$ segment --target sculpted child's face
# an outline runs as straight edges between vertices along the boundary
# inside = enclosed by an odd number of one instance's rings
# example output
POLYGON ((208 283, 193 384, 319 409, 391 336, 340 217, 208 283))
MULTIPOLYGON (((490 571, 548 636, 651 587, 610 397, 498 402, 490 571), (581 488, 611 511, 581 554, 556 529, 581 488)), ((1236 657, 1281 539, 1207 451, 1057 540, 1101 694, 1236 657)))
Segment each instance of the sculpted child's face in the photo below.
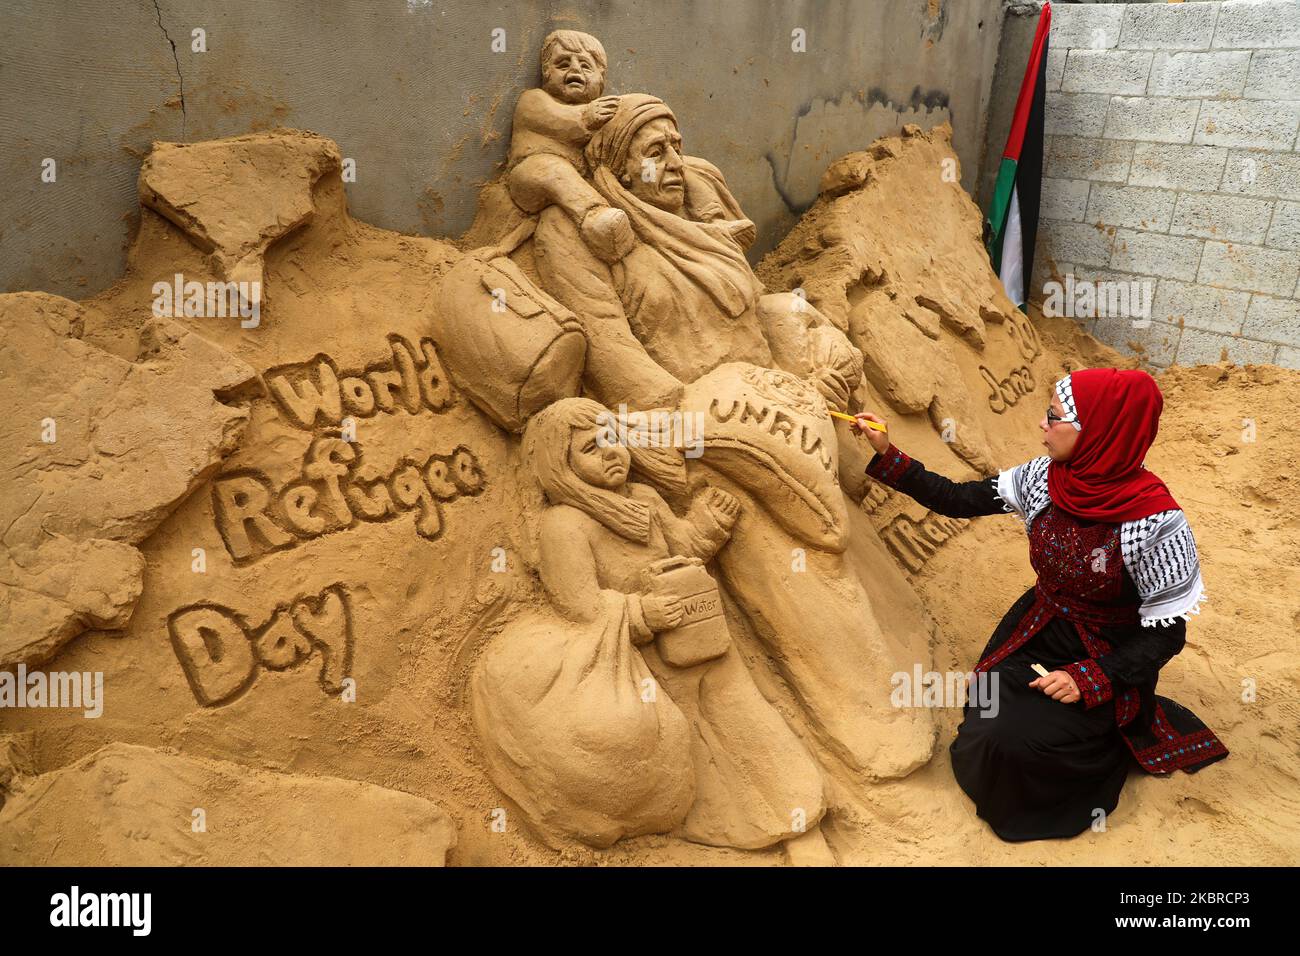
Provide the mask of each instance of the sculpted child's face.
POLYGON ((684 167, 681 153, 682 139, 675 125, 668 117, 661 117, 644 125, 635 133, 630 145, 627 161, 621 178, 625 185, 640 199, 666 211, 680 215, 685 204, 684 167))
POLYGON ((630 454, 627 448, 619 444, 597 441, 603 429, 593 426, 573 430, 570 438, 569 460, 575 474, 585 483, 608 490, 617 490, 626 483, 630 466, 630 454))
POLYGON ((588 103, 600 96, 604 86, 604 73, 591 55, 585 52, 569 50, 557 45, 550 53, 543 71, 543 89, 553 97, 565 103, 574 104, 588 103))

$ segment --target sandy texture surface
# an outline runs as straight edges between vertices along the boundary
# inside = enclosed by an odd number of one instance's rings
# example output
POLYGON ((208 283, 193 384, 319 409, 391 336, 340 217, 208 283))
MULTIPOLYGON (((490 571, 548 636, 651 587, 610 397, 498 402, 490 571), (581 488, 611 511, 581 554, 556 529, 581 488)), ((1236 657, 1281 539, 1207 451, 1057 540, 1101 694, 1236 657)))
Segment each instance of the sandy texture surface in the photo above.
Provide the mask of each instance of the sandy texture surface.
MULTIPOLYGON (((542 604, 530 527, 540 501, 520 460, 519 442, 467 400, 428 334, 436 282, 464 255, 454 243, 385 232, 348 217, 336 146, 316 135, 280 131, 159 152, 142 174, 143 209, 126 276, 106 293, 78 304, 48 297, 0 296, 0 316, 50 316, 40 327, 14 319, 16 340, 43 351, 65 393, 101 396, 91 410, 61 411, 44 385, 17 389, 6 417, 21 422, 21 463, 4 465, 5 532, 0 602, 5 660, 104 676, 103 716, 86 720, 76 709, 0 709, 0 845, 6 863, 100 862, 383 863, 445 858, 449 864, 782 865, 795 851, 718 849, 663 833, 623 839, 607 849, 539 837, 489 779, 468 707, 468 681, 487 643, 520 614, 542 604), (160 335, 152 286, 179 273, 202 282, 264 276, 261 325, 244 329, 237 318, 167 317, 160 335), (266 800, 326 810, 345 847, 335 857, 288 838, 267 845, 266 800), (68 461, 39 458, 39 421, 70 415, 82 445, 68 461), (195 788, 223 797, 244 823, 192 833, 195 788), (49 581, 79 549, 104 549, 102 578, 49 581), (76 484, 98 466, 107 498, 76 484), (141 403, 111 400, 125 388, 141 390, 141 403)), ((1187 648, 1164 669, 1160 689, 1192 708, 1226 743, 1232 755, 1198 774, 1153 778, 1134 769, 1107 832, 1030 845, 1002 844, 977 817, 952 778, 946 751, 960 712, 938 711, 933 757, 905 777, 873 783, 822 747, 784 677, 743 621, 732 620, 736 644, 755 684, 817 760, 826 782, 825 838, 840 864, 1293 864, 1300 860, 1300 756, 1296 755, 1300 528, 1294 509, 1300 372, 1224 365, 1172 370, 1160 376, 1166 411, 1150 463, 1187 511, 1200 551, 1209 602, 1189 626, 1187 648)), ((936 471, 967 480, 1038 455, 1037 429, 1052 381, 1065 371, 1094 364, 1133 365, 1064 321, 1020 317, 1005 298, 980 246, 978 209, 942 169, 954 156, 945 130, 911 130, 832 164, 817 205, 756 271, 771 292, 799 289, 865 353, 861 403, 889 418, 895 443, 936 471)), ((866 458, 839 461, 852 535, 850 553, 883 630, 914 638, 937 669, 967 670, 1003 612, 1032 580, 1024 532, 1012 516, 948 522, 862 478, 866 458)))

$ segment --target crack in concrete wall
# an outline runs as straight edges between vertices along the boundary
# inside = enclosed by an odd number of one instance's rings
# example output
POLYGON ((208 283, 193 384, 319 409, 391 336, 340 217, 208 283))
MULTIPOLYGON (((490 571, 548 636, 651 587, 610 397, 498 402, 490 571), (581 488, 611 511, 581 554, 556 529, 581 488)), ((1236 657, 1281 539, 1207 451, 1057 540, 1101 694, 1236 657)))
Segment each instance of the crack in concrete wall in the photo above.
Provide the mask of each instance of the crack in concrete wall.
POLYGON ((181 69, 176 46, 163 23, 161 9, 158 0, 152 0, 157 24, 167 42, 170 46, 178 80, 180 107, 182 114, 182 140, 185 136, 185 128, 188 117, 186 110, 184 86, 184 79, 181 69))

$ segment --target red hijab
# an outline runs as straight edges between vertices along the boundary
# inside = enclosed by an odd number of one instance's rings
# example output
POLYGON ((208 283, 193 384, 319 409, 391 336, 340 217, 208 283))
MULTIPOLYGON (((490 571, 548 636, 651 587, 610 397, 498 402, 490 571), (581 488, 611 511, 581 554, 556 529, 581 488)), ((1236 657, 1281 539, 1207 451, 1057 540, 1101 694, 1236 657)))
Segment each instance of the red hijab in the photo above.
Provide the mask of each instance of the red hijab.
MULTIPOLYGON (((1098 368, 1075 371, 1060 381, 1057 391, 1072 399, 1074 414, 1081 427, 1071 458, 1065 462, 1052 461, 1048 469, 1048 488, 1051 501, 1064 510, 1083 519, 1116 523, 1133 520, 1166 510, 1181 510, 1162 480, 1142 466, 1145 457, 1156 436, 1164 399, 1154 379, 1145 371, 1098 368)), ((1062 401, 1069 415, 1071 401, 1062 401)))

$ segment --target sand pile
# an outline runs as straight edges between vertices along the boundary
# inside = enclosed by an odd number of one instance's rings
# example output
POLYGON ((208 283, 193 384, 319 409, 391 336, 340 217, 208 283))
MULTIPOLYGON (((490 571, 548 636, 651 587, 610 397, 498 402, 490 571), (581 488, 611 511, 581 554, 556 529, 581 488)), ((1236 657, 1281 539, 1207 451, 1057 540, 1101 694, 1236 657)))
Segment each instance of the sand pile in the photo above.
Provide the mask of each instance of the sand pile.
MULTIPOLYGON (((39 294, 2 296, 6 447, 20 449, 0 488, 0 665, 103 674, 103 716, 53 708, 0 709, 0 863, 365 863, 538 864, 561 862, 780 864, 798 853, 705 846, 666 832, 626 838, 603 850, 535 827, 491 779, 468 701, 472 675, 493 639, 542 605, 534 524, 541 499, 514 435, 469 398, 432 333, 440 282, 466 255, 453 243, 381 231, 348 216, 337 147, 317 135, 286 130, 191 145, 159 144, 141 171, 141 221, 124 278, 105 293, 79 303, 39 294), (156 315, 156 282, 263 282, 258 316, 156 315), (327 830, 345 858, 328 858, 286 832, 327 830), (58 440, 40 442, 43 419, 54 420, 58 440), (192 829, 195 808, 206 809, 207 832, 192 829)), ((1211 366, 1163 374, 1167 411, 1151 465, 1166 477, 1196 530, 1210 600, 1161 682, 1219 732, 1233 756, 1196 776, 1131 777, 1109 831, 1062 844, 1004 845, 985 828, 951 778, 946 752, 959 712, 926 713, 919 751, 887 772, 866 773, 828 744, 786 671, 724 585, 725 614, 751 679, 814 758, 825 783, 824 837, 840 863, 1294 863, 1300 853, 1300 762, 1294 749, 1300 534, 1288 497, 1299 454, 1288 415, 1300 397, 1300 374, 1268 367, 1211 366)), ((896 443, 934 469, 965 479, 1036 456, 1036 428, 1053 379, 1090 363, 1132 365, 1063 320, 1024 319, 1005 298, 980 245, 979 212, 944 168, 955 161, 946 129, 909 130, 831 165, 818 203, 756 271, 771 292, 798 290, 863 352, 862 403, 890 418, 896 443)), ((1014 519, 947 520, 863 478, 864 453, 837 462, 852 534, 847 558, 885 635, 910 644, 925 667, 966 670, 1005 608, 1031 581, 1025 538, 1014 519)))

